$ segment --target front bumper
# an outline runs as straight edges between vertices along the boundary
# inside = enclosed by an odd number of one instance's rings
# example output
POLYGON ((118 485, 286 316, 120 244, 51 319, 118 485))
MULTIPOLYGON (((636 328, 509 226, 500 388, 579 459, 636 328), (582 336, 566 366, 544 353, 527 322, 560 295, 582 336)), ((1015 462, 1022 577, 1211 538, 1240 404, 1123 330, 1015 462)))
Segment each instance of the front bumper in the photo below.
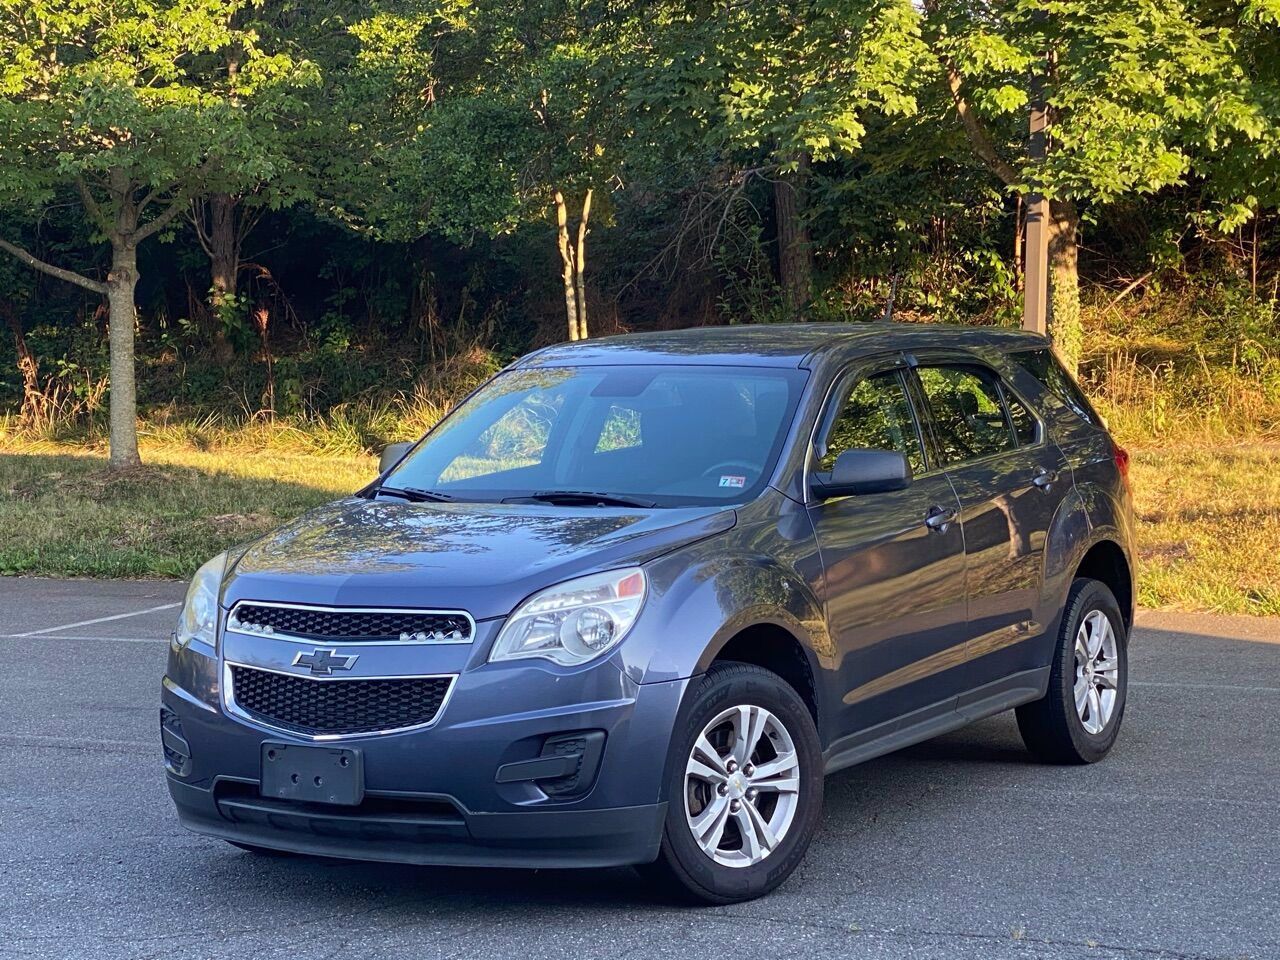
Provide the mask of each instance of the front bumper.
POLYGON ((610 660, 574 671, 539 662, 464 665, 447 705, 430 728, 375 736, 344 738, 341 744, 362 751, 366 800, 356 807, 278 801, 258 795, 263 741, 310 742, 229 714, 216 690, 219 665, 213 657, 193 649, 173 649, 162 695, 169 789, 182 824, 195 832, 246 844, 317 855, 424 864, 465 864, 516 867, 601 867, 651 862, 657 856, 666 804, 662 786, 669 741, 687 680, 638 685, 610 660), (542 789, 537 781, 512 779, 510 773, 539 758, 549 738, 577 732, 603 732, 604 744, 593 779, 567 798, 542 789))
MULTIPOLYGON (((445 800, 436 805, 424 801, 421 813, 380 813, 255 799, 245 790, 223 791, 235 781, 218 781, 213 788, 200 788, 168 774, 168 787, 183 826, 196 833, 262 847, 321 856, 418 864, 540 868, 620 866, 652 862, 657 857, 666 803, 606 809, 550 809, 499 813, 449 812, 445 800)), ((256 788, 256 781, 242 784, 256 788)))

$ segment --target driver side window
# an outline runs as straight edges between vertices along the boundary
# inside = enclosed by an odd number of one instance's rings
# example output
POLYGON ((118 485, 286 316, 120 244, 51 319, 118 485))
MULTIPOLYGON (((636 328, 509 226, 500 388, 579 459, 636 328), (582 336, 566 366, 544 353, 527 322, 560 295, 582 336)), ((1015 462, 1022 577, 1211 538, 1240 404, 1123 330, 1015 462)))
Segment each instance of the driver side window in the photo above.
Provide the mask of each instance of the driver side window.
POLYGON ((830 472, 839 454, 852 449, 874 449, 899 451, 906 456, 915 475, 926 471, 920 439, 912 409, 900 373, 890 371, 865 378, 857 382, 844 399, 827 435, 825 449, 818 462, 818 471, 830 472))

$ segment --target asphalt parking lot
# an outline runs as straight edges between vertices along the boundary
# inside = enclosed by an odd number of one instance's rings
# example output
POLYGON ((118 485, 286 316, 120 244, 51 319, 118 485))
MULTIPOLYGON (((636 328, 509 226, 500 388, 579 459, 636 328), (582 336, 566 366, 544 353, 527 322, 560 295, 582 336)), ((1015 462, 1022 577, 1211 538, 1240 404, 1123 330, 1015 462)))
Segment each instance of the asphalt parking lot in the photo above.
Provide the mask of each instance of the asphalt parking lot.
POLYGON ((166 636, 184 589, 177 584, 0 580, 0 957, 171 958, 381 957, 430 958, 780 957, 973 958, 1280 958, 1280 622, 1147 613, 1132 645, 1132 686, 1125 729, 1113 756, 1095 767, 1065 769, 1034 765, 1024 752, 1009 715, 834 776, 828 783, 824 826, 804 865, 782 889, 766 900, 720 909, 682 909, 653 896, 631 872, 509 872, 401 867, 294 858, 261 858, 180 830, 170 809, 159 757, 157 712, 166 636))

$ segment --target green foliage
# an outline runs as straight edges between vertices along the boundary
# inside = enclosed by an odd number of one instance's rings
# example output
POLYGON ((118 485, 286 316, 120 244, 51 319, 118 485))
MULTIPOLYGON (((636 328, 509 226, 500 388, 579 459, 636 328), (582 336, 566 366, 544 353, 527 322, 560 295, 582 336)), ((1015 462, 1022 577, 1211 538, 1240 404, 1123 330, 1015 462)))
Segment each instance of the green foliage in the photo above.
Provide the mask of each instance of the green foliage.
POLYGON ((1280 148, 1280 89, 1275 61, 1276 39, 1267 24, 1273 15, 1270 3, 1164 0, 1027 0, 1006 4, 941 1, 925 6, 939 72, 954 70, 972 107, 997 126, 997 142, 1012 159, 1022 188, 1037 187, 1050 195, 1104 203, 1186 182, 1194 175, 1206 177, 1223 226, 1236 227, 1259 203, 1257 170, 1244 175, 1242 165, 1274 161, 1280 148), (1033 93, 1027 76, 1039 76, 1052 124, 1048 157, 1038 163, 1026 153, 1024 111, 1033 93))
POLYGON ((604 4, 567 5, 556 0, 512 5, 501 0, 400 0, 350 27, 360 47, 352 62, 335 76, 339 105, 349 116, 344 155, 334 158, 332 169, 342 184, 335 208, 340 217, 385 237, 407 240, 429 232, 459 243, 511 233, 524 223, 544 222, 554 189, 574 195, 616 179, 621 161, 616 148, 626 135, 621 101, 610 88, 618 79, 601 68, 601 53, 611 42, 604 4))
POLYGON ((851 153, 862 144, 867 114, 876 111, 890 116, 914 113, 919 70, 928 53, 921 37, 919 19, 910 0, 805 0, 801 2, 717 3, 693 0, 645 7, 652 35, 639 45, 645 68, 630 86, 632 99, 646 112, 642 119, 656 126, 649 136, 700 141, 719 151, 763 152, 787 167, 800 152, 821 160, 851 153))
MULTIPOLYGON (((1020 0, 1010 3, 892 0, 658 0, 392 0, 315 4, 245 0, 0 0, 0 234, 85 277, 104 278, 110 268, 95 242, 129 227, 173 240, 141 247, 137 296, 142 411, 175 410, 196 416, 360 419, 352 410, 393 404, 478 347, 490 365, 562 336, 563 299, 548 210, 554 191, 567 193, 571 213, 594 190, 588 293, 594 333, 715 322, 775 322, 794 318, 780 274, 776 181, 804 172, 802 218, 814 264, 810 318, 857 321, 882 317, 891 294, 898 319, 1016 324, 1022 303, 1015 253, 1019 193, 1036 186, 1075 200, 1083 216, 1085 298, 1106 300, 1138 282, 1113 316, 1175 293, 1215 347, 1205 355, 1261 378, 1276 352, 1274 303, 1279 273, 1280 8, 1274 0, 1020 0), (235 294, 209 310, 208 259, 183 224, 189 198, 231 192, 259 223, 235 294), (1026 113, 1040 75, 1053 120, 1047 158, 1036 161, 1027 152, 1026 113), (947 71, 1012 177, 993 169, 960 120, 947 71)), ((41 389, 87 402, 107 377, 106 320, 94 299, 0 258, 0 309, 10 309, 38 361, 41 389)), ((23 388, 10 338, 0 339, 0 399, 17 408, 23 388)), ((83 402, 72 430, 95 432, 101 412, 83 402)), ((1086 303, 1091 348, 1098 344, 1097 304, 1086 303)), ((1161 306, 1151 309, 1173 331, 1186 318, 1161 306)), ((368 442, 383 431, 351 427, 368 442)))
POLYGON ((235 191, 279 174, 285 162, 277 150, 279 128, 300 105, 299 92, 317 77, 311 62, 262 47, 256 30, 238 25, 256 11, 246 0, 94 0, 1 0, 0 15, 0 193, 30 209, 51 200, 61 185, 80 182, 92 189, 91 213, 105 231, 116 227, 116 196, 123 189, 153 191, 145 196, 166 201, 212 189, 235 191), (229 57, 238 67, 228 71, 229 57))

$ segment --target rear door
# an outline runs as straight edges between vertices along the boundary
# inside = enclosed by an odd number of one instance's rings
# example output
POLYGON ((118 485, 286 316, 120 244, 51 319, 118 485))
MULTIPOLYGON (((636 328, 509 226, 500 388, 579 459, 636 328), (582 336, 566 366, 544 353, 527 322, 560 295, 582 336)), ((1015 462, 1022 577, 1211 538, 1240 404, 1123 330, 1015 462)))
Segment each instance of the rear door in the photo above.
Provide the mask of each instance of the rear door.
POLYGON ((915 477, 906 490, 810 502, 809 510, 824 568, 825 602, 837 660, 842 706, 837 729, 846 736, 865 731, 870 739, 893 732, 903 716, 919 710, 924 720, 933 712, 951 712, 964 681, 966 615, 963 543, 956 498, 947 476, 928 460, 921 429, 911 403, 905 365, 900 358, 857 369, 838 382, 816 434, 812 462, 816 472, 829 471, 837 456, 848 448, 895 449, 907 455, 915 477))
POLYGON ((1039 666, 1031 640, 1050 628, 1051 613, 1044 605, 1041 590, 1045 542, 1057 508, 1071 486, 1070 470, 1059 448, 1048 440, 1046 428, 1030 407, 992 367, 971 356, 921 358, 913 376, 926 410, 930 449, 952 483, 959 501, 964 534, 968 589, 969 687, 997 696, 1020 675, 1039 666))

